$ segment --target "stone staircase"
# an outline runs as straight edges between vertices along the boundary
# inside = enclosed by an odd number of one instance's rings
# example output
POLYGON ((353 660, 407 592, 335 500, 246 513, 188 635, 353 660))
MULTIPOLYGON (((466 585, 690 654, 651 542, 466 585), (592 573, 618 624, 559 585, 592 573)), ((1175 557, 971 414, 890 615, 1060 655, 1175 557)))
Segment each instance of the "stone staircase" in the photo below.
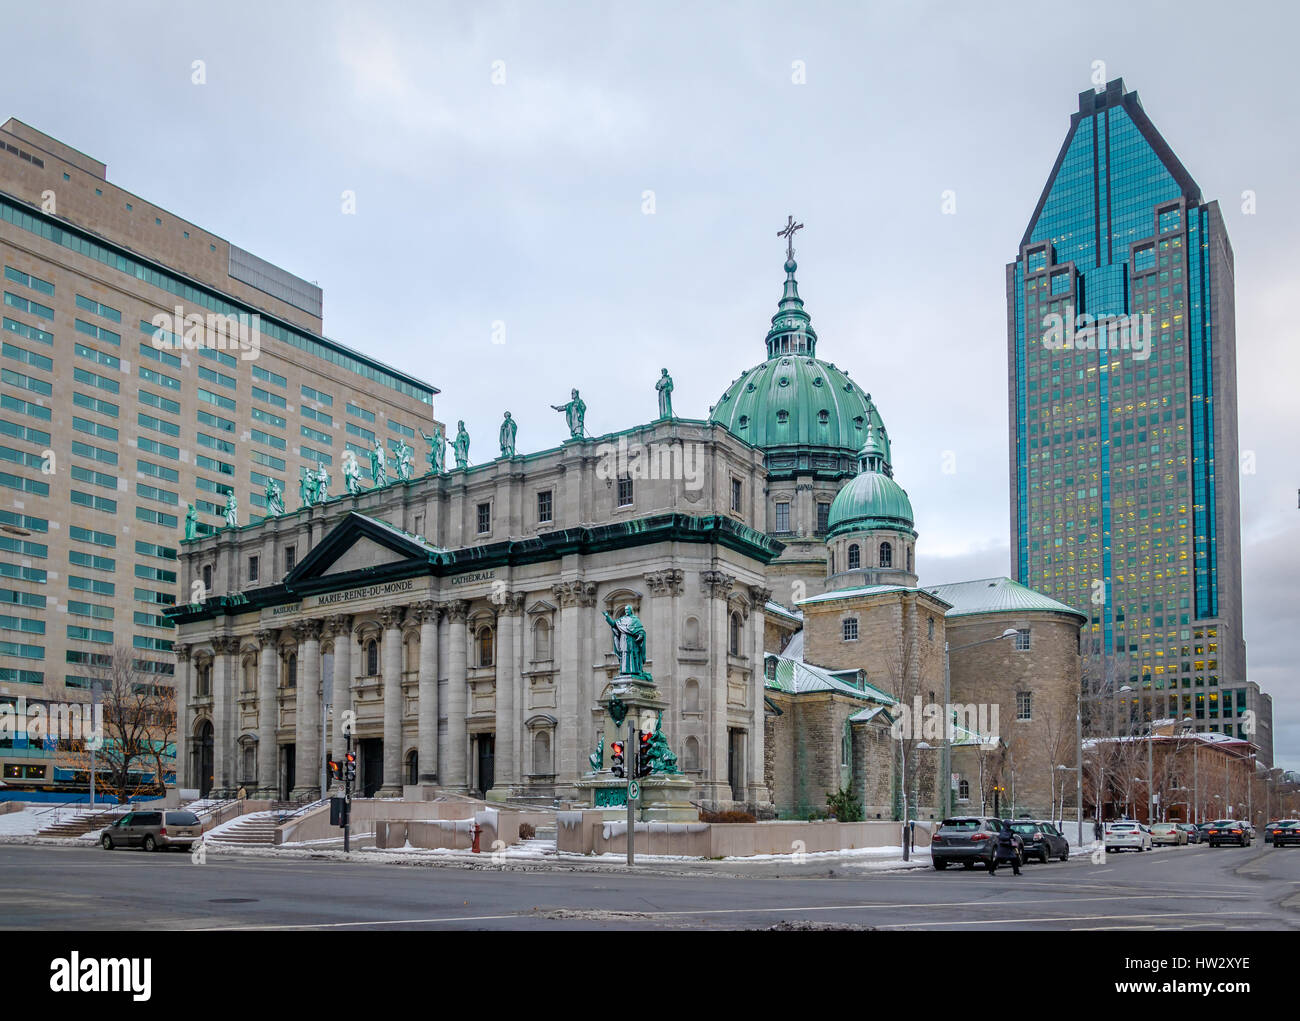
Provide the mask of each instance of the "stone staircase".
POLYGON ((40 829, 36 835, 43 837, 52 837, 73 838, 82 836, 92 831, 97 831, 107 826, 125 811, 122 807, 108 810, 68 815, 40 829))
POLYGON ((236 846, 274 846, 274 837, 280 813, 276 812, 256 813, 241 817, 225 826, 217 833, 205 836, 205 841, 216 844, 236 846))

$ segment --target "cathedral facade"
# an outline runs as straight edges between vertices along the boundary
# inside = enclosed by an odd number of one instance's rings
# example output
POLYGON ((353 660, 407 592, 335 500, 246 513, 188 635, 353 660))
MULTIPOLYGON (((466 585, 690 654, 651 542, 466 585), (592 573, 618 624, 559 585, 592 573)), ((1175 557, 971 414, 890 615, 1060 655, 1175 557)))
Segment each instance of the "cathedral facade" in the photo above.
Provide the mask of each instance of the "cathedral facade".
MULTIPOLYGON (((547 804, 575 801, 605 724, 600 694, 619 667, 604 618, 630 605, 646 626, 646 667, 668 706, 661 727, 700 806, 797 815, 825 808, 827 794, 848 788, 869 817, 952 807, 963 781, 954 772, 951 799, 942 798, 938 757, 898 736, 901 707, 913 697, 941 697, 950 623, 967 612, 959 600, 917 586, 915 528, 910 500, 893 476, 889 436, 873 400, 844 371, 816 357, 816 333, 799 297, 792 250, 787 251, 783 294, 766 339, 767 358, 730 385, 705 421, 674 416, 667 373, 660 381, 660 418, 601 438, 584 435, 580 394, 562 407, 574 435, 557 448, 521 455, 503 426, 500 457, 469 467, 457 442, 457 466, 364 489, 182 543, 181 580, 192 601, 169 612, 177 627, 178 769, 181 785, 226 795, 240 788, 276 799, 319 795, 324 761, 343 755, 345 723, 352 723, 362 795, 397 796, 412 785, 547 804)), ((1055 706, 1077 689, 1077 632, 1083 616, 1059 604, 1011 600, 1012 618, 986 607, 979 624, 1026 631, 1045 612, 1075 644, 1043 673, 1021 659, 1024 688, 1000 693, 1014 716, 1033 680, 1055 706)), ((974 697, 991 692, 966 659, 952 659, 952 689, 974 697)), ((965 732, 964 744, 996 749, 996 737, 965 732)), ((981 756, 979 790, 996 785, 986 773, 981 756)))

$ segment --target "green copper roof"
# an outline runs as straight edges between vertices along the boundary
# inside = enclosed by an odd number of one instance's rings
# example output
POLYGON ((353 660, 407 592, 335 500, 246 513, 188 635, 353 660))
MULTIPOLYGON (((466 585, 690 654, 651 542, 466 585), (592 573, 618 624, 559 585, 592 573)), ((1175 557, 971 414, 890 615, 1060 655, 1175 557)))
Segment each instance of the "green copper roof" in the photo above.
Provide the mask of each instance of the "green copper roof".
POLYGON ((881 471, 869 470, 858 475, 842 488, 833 501, 829 513, 827 538, 843 532, 886 528, 912 533, 914 523, 913 510, 906 492, 896 481, 881 471))
POLYGON ((890 440, 869 395, 836 366, 815 357, 817 338, 798 292, 793 258, 786 260, 784 291, 766 338, 768 358, 734 380, 711 411, 710 418, 768 454, 787 455, 769 459, 769 470, 777 473, 798 468, 829 471, 840 477, 849 474, 848 459, 856 457, 867 437, 867 426, 874 425, 888 462, 890 440))
POLYGON ((775 661, 775 677, 765 677, 765 688, 792 694, 830 691, 886 705, 895 704, 897 700, 887 693, 864 680, 860 688, 840 678, 832 671, 783 656, 769 653, 764 659, 775 661))
POLYGON ((1086 621, 1086 615, 1069 606, 1006 577, 998 577, 979 580, 933 586, 924 589, 952 605, 944 616, 951 617, 989 613, 1021 613, 1033 611, 1067 613, 1086 621))

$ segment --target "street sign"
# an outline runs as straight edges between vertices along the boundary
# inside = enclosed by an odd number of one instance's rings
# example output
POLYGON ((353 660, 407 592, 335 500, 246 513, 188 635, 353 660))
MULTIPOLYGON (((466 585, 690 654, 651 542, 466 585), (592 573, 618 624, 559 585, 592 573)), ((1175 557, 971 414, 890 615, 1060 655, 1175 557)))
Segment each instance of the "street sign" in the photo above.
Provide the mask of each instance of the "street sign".
POLYGON ((629 799, 634 800, 639 800, 640 790, 639 783, 634 780, 629 783, 628 794, 629 799))

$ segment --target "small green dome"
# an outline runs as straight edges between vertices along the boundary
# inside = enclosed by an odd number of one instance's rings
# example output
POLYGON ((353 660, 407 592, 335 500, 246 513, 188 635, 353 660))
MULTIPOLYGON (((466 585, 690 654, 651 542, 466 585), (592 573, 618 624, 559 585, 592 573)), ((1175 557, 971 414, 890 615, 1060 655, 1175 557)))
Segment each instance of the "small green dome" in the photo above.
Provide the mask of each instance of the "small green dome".
POLYGON ((833 501, 829 513, 827 538, 849 531, 864 531, 884 528, 913 533, 914 519, 912 506, 904 489, 892 478, 880 471, 868 470, 858 475, 842 488, 833 501))

